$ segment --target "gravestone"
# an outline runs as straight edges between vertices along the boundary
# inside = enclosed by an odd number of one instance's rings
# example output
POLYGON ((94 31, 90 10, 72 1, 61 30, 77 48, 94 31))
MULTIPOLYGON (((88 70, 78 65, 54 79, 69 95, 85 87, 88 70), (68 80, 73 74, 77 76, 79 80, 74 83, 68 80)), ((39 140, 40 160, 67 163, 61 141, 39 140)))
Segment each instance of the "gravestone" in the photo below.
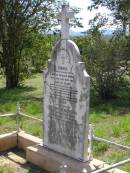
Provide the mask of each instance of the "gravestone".
POLYGON ((69 19, 74 16, 73 12, 69 11, 69 5, 64 4, 62 7, 62 10, 58 17, 61 21, 61 38, 55 47, 53 52, 52 57, 48 62, 48 67, 44 73, 44 137, 43 144, 50 149, 76 159, 83 161, 88 161, 88 132, 89 130, 88 125, 89 103, 89 96, 90 78, 85 69, 85 65, 81 61, 79 49, 73 41, 69 40, 69 19))

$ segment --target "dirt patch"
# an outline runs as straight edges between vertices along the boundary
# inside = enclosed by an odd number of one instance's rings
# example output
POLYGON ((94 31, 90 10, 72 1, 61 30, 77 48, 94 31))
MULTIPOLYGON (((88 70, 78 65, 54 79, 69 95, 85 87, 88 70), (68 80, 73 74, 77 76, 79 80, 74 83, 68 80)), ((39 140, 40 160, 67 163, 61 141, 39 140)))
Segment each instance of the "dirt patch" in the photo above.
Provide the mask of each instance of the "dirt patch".
POLYGON ((126 116, 130 115, 130 110, 128 109, 126 109, 119 112, 120 117, 121 116, 125 115, 126 116))
POLYGON ((0 171, 3 173, 47 173, 47 172, 28 162, 27 162, 25 158, 26 158, 25 153, 23 151, 16 148, 15 149, 4 152, 1 152, 0 155, 0 171))

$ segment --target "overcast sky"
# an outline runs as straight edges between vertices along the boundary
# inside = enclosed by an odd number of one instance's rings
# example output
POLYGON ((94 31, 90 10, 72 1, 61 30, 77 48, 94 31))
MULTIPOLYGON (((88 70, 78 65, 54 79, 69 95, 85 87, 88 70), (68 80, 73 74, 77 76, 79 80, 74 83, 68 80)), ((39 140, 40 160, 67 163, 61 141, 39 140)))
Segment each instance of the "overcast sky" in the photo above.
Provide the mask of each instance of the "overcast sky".
POLYGON ((91 13, 88 9, 87 11, 87 7, 91 5, 91 0, 66 0, 69 2, 70 6, 75 6, 81 8, 81 11, 78 15, 78 16, 83 18, 82 22, 83 26, 83 27, 82 29, 78 28, 75 29, 74 27, 72 30, 77 31, 84 31, 88 29, 89 27, 88 23, 90 19, 92 19, 95 15, 95 14, 99 12, 105 14, 103 13, 107 14, 110 13, 106 8, 100 7, 99 10, 93 10, 91 13))

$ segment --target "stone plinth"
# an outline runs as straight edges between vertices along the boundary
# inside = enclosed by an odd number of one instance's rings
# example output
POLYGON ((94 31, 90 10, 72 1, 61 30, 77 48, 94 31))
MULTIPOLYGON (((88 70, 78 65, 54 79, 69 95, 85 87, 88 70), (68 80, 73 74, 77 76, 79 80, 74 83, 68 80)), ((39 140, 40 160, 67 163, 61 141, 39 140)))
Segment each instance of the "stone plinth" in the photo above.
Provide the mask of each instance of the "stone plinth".
MULTIPOLYGON (((109 166, 104 163, 104 162, 94 159, 90 162, 83 163, 74 159, 68 157, 62 154, 60 154, 58 153, 38 145, 42 141, 41 139, 28 134, 24 132, 21 132, 17 134, 17 132, 11 132, 13 133, 3 134, 5 135, 0 135, 0 151, 3 151, 16 147, 24 149, 26 151, 27 161, 28 161, 44 169, 45 170, 52 172, 56 172, 59 171, 59 168, 63 162, 68 165, 67 172, 68 173, 78 173, 82 172, 84 168, 90 173, 95 170, 98 169, 99 169, 109 166), (20 143, 18 143, 18 141, 20 138, 20 143)), ((114 169, 106 172, 104 173, 128 173, 118 169, 114 169)), ((12 159, 12 156, 9 155, 9 158, 12 159)))
POLYGON ((58 172, 59 170, 59 168, 63 162, 68 165, 67 172, 68 173, 78 173, 82 172, 85 167, 88 172, 91 172, 97 169, 96 168, 91 162, 84 163, 68 157, 64 155, 50 150, 44 147, 40 146, 35 146, 37 147, 28 147, 27 150, 26 157, 27 161, 28 161, 50 172, 58 172))
MULTIPOLYGON (((84 163, 74 159, 68 157, 64 155, 53 151, 41 146, 34 146, 32 147, 28 147, 26 151, 27 151, 26 156, 27 161, 28 161, 48 171, 53 173, 55 172, 59 172, 59 169, 63 162, 67 165, 67 169, 66 172, 69 173, 81 173, 85 172, 87 173, 91 173, 96 170, 98 170, 105 167, 108 167, 108 165, 101 161, 96 159, 91 160, 93 161, 86 162, 84 163)), ((122 171, 118 169, 113 169, 103 173, 128 173, 123 171, 122 171)))

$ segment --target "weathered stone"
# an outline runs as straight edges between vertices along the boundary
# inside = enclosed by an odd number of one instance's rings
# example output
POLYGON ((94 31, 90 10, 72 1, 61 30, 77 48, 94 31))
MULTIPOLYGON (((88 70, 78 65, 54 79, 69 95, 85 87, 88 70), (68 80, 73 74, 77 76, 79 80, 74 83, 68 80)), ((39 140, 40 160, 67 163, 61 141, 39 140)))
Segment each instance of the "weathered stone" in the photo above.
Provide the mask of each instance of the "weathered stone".
POLYGON ((90 162, 85 163, 77 161, 77 160, 70 158, 62 154, 57 153, 53 151, 47 149, 47 148, 39 146, 36 146, 32 147, 28 147, 27 150, 26 156, 28 161, 48 171, 49 172, 59 172, 60 167, 64 162, 67 166, 66 172, 69 173, 81 173, 85 172, 82 170, 86 170, 88 172, 86 173, 90 173, 96 170, 95 166, 94 166, 92 161, 90 162))
POLYGON ((88 146, 87 141, 88 124, 89 101, 89 77, 85 69, 85 65, 81 62, 80 55, 78 48, 75 43, 69 40, 60 40, 54 50, 53 55, 51 60, 49 60, 48 68, 45 73, 44 96, 44 113, 45 119, 44 124, 45 122, 44 135, 44 145, 56 151, 58 151, 72 157, 85 161, 87 160, 87 150, 88 146))
POLYGON ((44 145, 53 150, 82 161, 88 161, 88 124, 89 102, 89 93, 90 79, 85 69, 85 66, 83 62, 81 62, 80 53, 78 48, 75 43, 68 39, 69 35, 69 19, 73 17, 73 13, 69 11, 69 5, 63 5, 61 14, 60 12, 62 26, 61 31, 61 40, 57 44, 54 50, 52 57, 48 63, 48 69, 46 69, 44 79, 44 145))
POLYGON ((69 19, 75 18, 74 17, 74 12, 70 11, 69 9, 69 5, 63 5, 62 7, 62 11, 60 14, 59 12, 58 19, 61 20, 61 39, 69 39, 69 27, 70 29, 69 19))
MULTIPOLYGON (((49 172, 59 172, 59 169, 63 163, 66 165, 67 165, 66 172, 69 173, 93 173, 93 172, 102 168, 107 168, 108 164, 106 167, 105 164, 105 163, 99 160, 95 159, 94 159, 91 161, 86 163, 80 162, 74 159, 72 159, 63 155, 47 149, 45 147, 37 146, 39 145, 32 147, 28 147, 27 150, 26 156, 28 161, 48 171, 49 172)), ((103 172, 106 173, 128 173, 123 171, 122 171, 118 169, 114 169, 112 170, 103 172)))

